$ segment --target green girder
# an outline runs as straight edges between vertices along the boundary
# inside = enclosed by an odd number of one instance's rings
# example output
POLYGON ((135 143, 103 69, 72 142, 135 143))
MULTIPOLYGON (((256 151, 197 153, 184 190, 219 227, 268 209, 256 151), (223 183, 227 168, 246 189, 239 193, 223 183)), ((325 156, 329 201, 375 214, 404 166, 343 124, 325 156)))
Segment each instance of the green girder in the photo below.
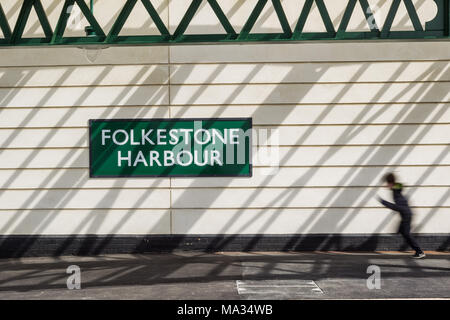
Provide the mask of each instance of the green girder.
POLYGON ((12 30, 0 2, 0 47, 29 46, 78 46, 151 45, 167 45, 181 43, 223 43, 246 42, 278 42, 312 40, 359 40, 416 39, 420 40, 431 39, 450 40, 450 0, 433 0, 436 4, 438 9, 436 17, 431 21, 427 22, 423 28, 412 0, 391 0, 390 8, 383 26, 379 27, 376 22, 371 9, 367 0, 349 0, 337 31, 334 27, 325 4, 323 0, 306 0, 302 8, 298 8, 301 14, 293 31, 290 26, 280 0, 258 0, 239 34, 235 31, 229 20, 216 0, 191 0, 188 8, 175 31, 171 34, 150 0, 127 0, 108 34, 101 28, 94 15, 91 0, 91 8, 82 0, 65 0, 57 24, 53 30, 40 0, 24 0, 14 28, 12 30), (137 2, 141 1, 161 35, 151 35, 121 36, 120 32, 137 2), (184 34, 203 1, 208 2, 226 33, 220 34, 184 34), (84 37, 63 37, 70 15, 70 8, 76 3, 89 23, 93 33, 84 37), (262 11, 269 1, 272 5, 280 23, 280 33, 255 33, 251 32, 262 11), (391 31, 392 25, 401 2, 403 1, 414 29, 410 31, 391 31), (23 33, 32 9, 36 12, 41 26, 45 34, 45 38, 24 38, 23 33), (319 10, 326 32, 302 32, 314 2, 319 10), (364 14, 370 30, 366 32, 350 32, 346 30, 357 5, 357 1, 364 14))

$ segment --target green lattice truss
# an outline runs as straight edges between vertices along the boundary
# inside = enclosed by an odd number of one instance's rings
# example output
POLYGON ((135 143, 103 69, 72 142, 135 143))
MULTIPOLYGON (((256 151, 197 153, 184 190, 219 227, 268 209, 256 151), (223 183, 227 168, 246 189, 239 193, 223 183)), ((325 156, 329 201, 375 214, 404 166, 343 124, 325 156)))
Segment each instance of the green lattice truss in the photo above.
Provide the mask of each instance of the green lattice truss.
POLYGON ((318 40, 372 40, 395 39, 449 39, 450 0, 433 0, 436 4, 438 9, 436 17, 431 21, 427 22, 423 28, 416 10, 411 0, 392 0, 388 14, 383 26, 379 29, 367 0, 348 0, 342 20, 336 31, 323 0, 306 0, 302 8, 299 8, 300 15, 295 28, 291 29, 282 6, 279 0, 258 0, 241 31, 237 33, 216 0, 185 0, 192 1, 176 29, 172 35, 161 19, 150 0, 140 0, 158 29, 160 35, 121 36, 120 32, 138 0, 127 0, 108 34, 101 28, 93 13, 84 0, 65 0, 58 22, 53 31, 40 0, 24 0, 16 24, 12 30, 0 3, 0 28, 3 34, 0 38, 0 47, 13 46, 44 46, 67 45, 78 46, 97 45, 164 45, 178 43, 211 43, 256 42, 318 40), (184 34, 203 1, 207 1, 225 30, 224 34, 184 34), (89 36, 81 37, 65 37, 64 33, 70 16, 70 8, 76 3, 91 26, 89 36), (252 33, 252 28, 266 5, 273 6, 280 24, 280 33, 252 33), (401 1, 405 4, 414 29, 410 31, 391 31, 392 24, 398 11, 401 1), (24 38, 23 34, 28 18, 33 7, 45 34, 45 38, 24 38), (326 32, 302 32, 314 2, 319 10, 326 32), (355 11, 362 9, 369 27, 367 32, 354 32, 346 31, 349 22, 355 11))

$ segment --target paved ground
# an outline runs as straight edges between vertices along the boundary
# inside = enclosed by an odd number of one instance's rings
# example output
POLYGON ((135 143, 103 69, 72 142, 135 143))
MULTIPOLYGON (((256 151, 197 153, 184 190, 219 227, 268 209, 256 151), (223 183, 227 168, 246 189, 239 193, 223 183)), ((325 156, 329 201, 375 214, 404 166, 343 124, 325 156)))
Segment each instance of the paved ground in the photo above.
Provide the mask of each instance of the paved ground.
POLYGON ((429 253, 425 260, 412 260, 409 253, 349 253, 317 252, 315 253, 219 253, 215 254, 193 253, 183 253, 136 255, 115 255, 92 257, 30 258, 0 260, 0 299, 297 299, 436 298, 450 298, 450 253, 429 253), (68 290, 66 282, 69 276, 65 270, 71 265, 78 265, 81 271, 81 290, 68 290), (368 275, 367 268, 371 265, 379 266, 381 271, 381 289, 368 289, 367 284, 368 275))

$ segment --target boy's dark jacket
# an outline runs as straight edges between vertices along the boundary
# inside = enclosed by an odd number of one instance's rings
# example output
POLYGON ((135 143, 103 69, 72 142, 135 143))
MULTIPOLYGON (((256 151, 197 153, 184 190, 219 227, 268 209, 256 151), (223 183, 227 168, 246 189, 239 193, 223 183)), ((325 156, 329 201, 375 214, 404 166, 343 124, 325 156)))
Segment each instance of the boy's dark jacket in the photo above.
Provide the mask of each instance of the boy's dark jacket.
POLYGON ((400 213, 401 216, 403 221, 410 221, 412 216, 412 213, 407 200, 402 194, 402 190, 403 188, 402 184, 398 183, 396 183, 392 188, 393 194, 394 204, 390 202, 380 199, 381 204, 388 208, 389 208, 400 213))

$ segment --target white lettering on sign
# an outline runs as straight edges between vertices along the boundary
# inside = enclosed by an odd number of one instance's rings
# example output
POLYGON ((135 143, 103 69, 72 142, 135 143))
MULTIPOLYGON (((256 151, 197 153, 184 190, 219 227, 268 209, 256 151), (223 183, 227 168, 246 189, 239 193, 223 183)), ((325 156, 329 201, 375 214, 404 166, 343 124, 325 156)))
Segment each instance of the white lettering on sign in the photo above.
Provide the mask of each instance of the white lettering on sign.
POLYGON ((223 134, 220 130, 214 129, 199 129, 194 131, 193 129, 172 129, 168 131, 165 129, 157 129, 155 133, 153 129, 141 129, 138 135, 133 129, 127 131, 123 129, 118 129, 111 133, 111 129, 103 129, 101 132, 102 145, 106 144, 108 140, 112 139, 112 142, 117 145, 124 145, 129 142, 132 145, 168 145, 166 144, 177 145, 181 140, 188 145, 191 139, 191 133, 193 136, 194 142, 200 145, 204 145, 210 143, 235 144, 239 144, 240 129, 224 129, 223 134), (153 139, 149 136, 154 135, 153 139))
POLYGON ((129 135, 128 134, 125 130, 121 129, 119 129, 115 131, 112 136, 113 142, 117 145, 123 145, 127 143, 129 139, 129 135), (119 134, 123 134, 122 141, 119 141, 117 138, 117 137, 119 134))
POLYGON ((151 167, 164 167, 179 166, 186 167, 191 165, 202 166, 223 166, 224 162, 228 164, 233 163, 236 153, 238 154, 238 159, 237 163, 245 163, 245 138, 249 136, 242 129, 236 128, 227 129, 225 128, 221 130, 212 128, 210 129, 199 128, 191 129, 182 128, 178 129, 101 129, 101 144, 104 146, 110 143, 120 146, 128 144, 132 146, 156 146, 160 145, 164 146, 169 145, 176 146, 171 150, 158 151, 156 150, 145 151, 141 150, 127 151, 117 151, 117 167, 136 167, 140 166, 151 167), (191 151, 191 143, 194 143, 194 147, 191 151))
POLYGON ((111 132, 111 130, 105 129, 103 130, 102 131, 102 144, 104 147, 105 143, 105 141, 108 137, 108 139, 112 137, 111 136, 106 134, 111 132))
POLYGON ((128 151, 126 157, 122 155, 121 151, 118 151, 118 166, 121 167, 122 165, 122 161, 127 161, 127 165, 130 166, 131 166, 131 151, 128 151))
POLYGON ((144 145, 145 145, 147 141, 150 145, 154 145, 154 143, 153 141, 149 139, 149 135, 154 131, 152 129, 147 131, 144 130, 146 129, 142 129, 142 137, 141 142, 142 140, 141 144, 144 145))
POLYGON ((168 167, 176 165, 184 166, 188 166, 194 163, 197 166, 204 166, 208 165, 212 166, 216 165, 223 166, 223 159, 221 159, 221 153, 217 150, 204 150, 203 153, 201 151, 195 150, 193 152, 185 150, 181 151, 176 154, 172 151, 166 149, 162 154, 154 150, 150 150, 146 159, 144 152, 138 151, 134 156, 130 150, 125 154, 120 151, 118 151, 117 163, 118 167, 122 167, 123 165, 136 167, 140 164, 147 167, 157 166, 162 167, 160 166, 168 167))

